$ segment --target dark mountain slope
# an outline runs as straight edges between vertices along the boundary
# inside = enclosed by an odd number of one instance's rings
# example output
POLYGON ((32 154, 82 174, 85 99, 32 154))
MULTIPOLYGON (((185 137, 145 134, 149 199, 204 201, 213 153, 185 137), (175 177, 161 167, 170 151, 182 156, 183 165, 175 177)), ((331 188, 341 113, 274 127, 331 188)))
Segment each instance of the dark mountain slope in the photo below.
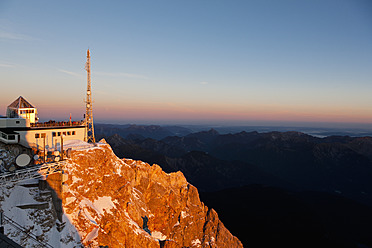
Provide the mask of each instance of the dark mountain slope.
POLYGON ((191 149, 203 151, 216 158, 230 161, 235 160, 254 165, 263 171, 294 185, 292 189, 317 190, 331 192, 339 192, 345 196, 372 204, 372 164, 371 160, 372 154, 372 138, 368 137, 360 138, 353 138, 346 136, 327 137, 323 139, 297 132, 271 132, 267 133, 243 132, 235 134, 219 135, 213 130, 212 131, 192 134, 182 137, 168 137, 160 141, 176 148, 187 150, 191 149))
POLYGON ((326 193, 312 192, 292 192, 281 189, 256 185, 214 192, 201 192, 200 196, 202 201, 218 211, 220 218, 231 231, 248 247, 372 247, 372 208, 355 202, 339 196, 326 193))
POLYGON ((266 184, 284 187, 292 187, 288 183, 273 176, 269 173, 264 172, 255 166, 250 164, 239 161, 228 161, 217 159, 204 152, 196 151, 192 151, 179 158, 166 158, 166 164, 162 165, 165 171, 174 172, 180 170, 185 174, 186 178, 190 178, 190 181, 202 191, 213 191, 233 187, 241 186, 249 184, 266 184))
POLYGON ((195 151, 187 152, 180 156, 173 156, 182 152, 182 150, 162 142, 151 139, 139 140, 129 140, 122 138, 118 134, 107 138, 107 141, 111 146, 117 156, 122 157, 136 159, 141 158, 145 162, 159 164, 166 173, 173 172, 182 171, 187 179, 201 191, 211 191, 251 184, 267 184, 285 187, 292 187, 288 183, 273 176, 270 173, 264 172, 255 166, 241 161, 228 161, 215 158, 204 152, 200 151, 195 151))

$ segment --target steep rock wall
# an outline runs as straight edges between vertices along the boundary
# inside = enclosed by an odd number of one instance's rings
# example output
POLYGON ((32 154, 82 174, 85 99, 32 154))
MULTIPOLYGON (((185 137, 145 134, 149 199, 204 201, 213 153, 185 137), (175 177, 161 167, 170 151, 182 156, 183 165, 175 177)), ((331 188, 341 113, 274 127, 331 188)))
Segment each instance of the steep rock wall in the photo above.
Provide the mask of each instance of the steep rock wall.
POLYGON ((83 150, 73 151, 70 159, 65 169, 68 178, 63 188, 62 196, 64 212, 79 232, 83 245, 88 246, 128 247, 243 247, 241 242, 226 229, 213 209, 209 209, 200 201, 197 189, 188 183, 181 172, 167 174, 157 165, 150 165, 144 162, 117 158, 109 145, 103 141, 96 147, 83 150), (147 225, 143 222, 148 218, 147 225))

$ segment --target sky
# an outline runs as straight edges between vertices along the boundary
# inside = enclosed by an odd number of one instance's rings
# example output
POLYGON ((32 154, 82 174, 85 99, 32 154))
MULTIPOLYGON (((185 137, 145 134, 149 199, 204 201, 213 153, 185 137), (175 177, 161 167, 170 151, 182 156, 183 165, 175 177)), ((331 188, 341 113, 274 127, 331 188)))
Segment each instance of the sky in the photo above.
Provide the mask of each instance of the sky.
POLYGON ((360 123, 372 126, 372 1, 366 0, 235 0, 231 0, 87 1, 34 1, 0 0, 0 115, 5 115, 6 107, 20 95, 38 108, 40 119, 46 121, 50 119, 67 120, 71 112, 72 119, 81 120, 85 111, 86 77, 85 65, 87 48, 91 53, 93 115, 95 123, 178 124, 216 124, 247 125, 289 123, 360 123))

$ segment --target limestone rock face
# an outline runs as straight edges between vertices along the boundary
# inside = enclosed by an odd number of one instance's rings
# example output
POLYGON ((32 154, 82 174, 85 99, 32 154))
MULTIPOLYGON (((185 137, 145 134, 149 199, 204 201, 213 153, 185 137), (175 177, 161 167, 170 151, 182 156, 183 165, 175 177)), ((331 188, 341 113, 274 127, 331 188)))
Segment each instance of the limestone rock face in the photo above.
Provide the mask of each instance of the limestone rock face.
POLYGON ((73 151, 65 170, 68 178, 63 188, 62 198, 64 211, 81 236, 82 243, 86 246, 98 247, 106 245, 111 248, 116 247, 243 247, 242 243, 226 229, 215 211, 207 207, 200 201, 197 188, 188 183, 181 172, 167 174, 157 165, 152 165, 139 161, 117 158, 109 145, 102 140, 97 147, 84 150, 73 151), (146 226, 144 219, 148 219, 146 226))

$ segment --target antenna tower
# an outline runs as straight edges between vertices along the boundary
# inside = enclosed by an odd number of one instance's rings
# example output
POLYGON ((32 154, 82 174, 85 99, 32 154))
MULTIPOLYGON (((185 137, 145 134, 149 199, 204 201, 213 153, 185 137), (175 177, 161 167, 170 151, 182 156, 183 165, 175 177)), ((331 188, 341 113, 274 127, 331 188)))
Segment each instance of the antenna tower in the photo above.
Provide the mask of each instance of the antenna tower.
POLYGON ((92 100, 91 87, 91 81, 90 60, 90 52, 88 48, 87 53, 87 57, 86 68, 85 68, 87 72, 87 95, 85 103, 86 103, 86 109, 85 122, 86 128, 85 137, 85 141, 91 143, 95 143, 94 131, 93 120, 92 100))

